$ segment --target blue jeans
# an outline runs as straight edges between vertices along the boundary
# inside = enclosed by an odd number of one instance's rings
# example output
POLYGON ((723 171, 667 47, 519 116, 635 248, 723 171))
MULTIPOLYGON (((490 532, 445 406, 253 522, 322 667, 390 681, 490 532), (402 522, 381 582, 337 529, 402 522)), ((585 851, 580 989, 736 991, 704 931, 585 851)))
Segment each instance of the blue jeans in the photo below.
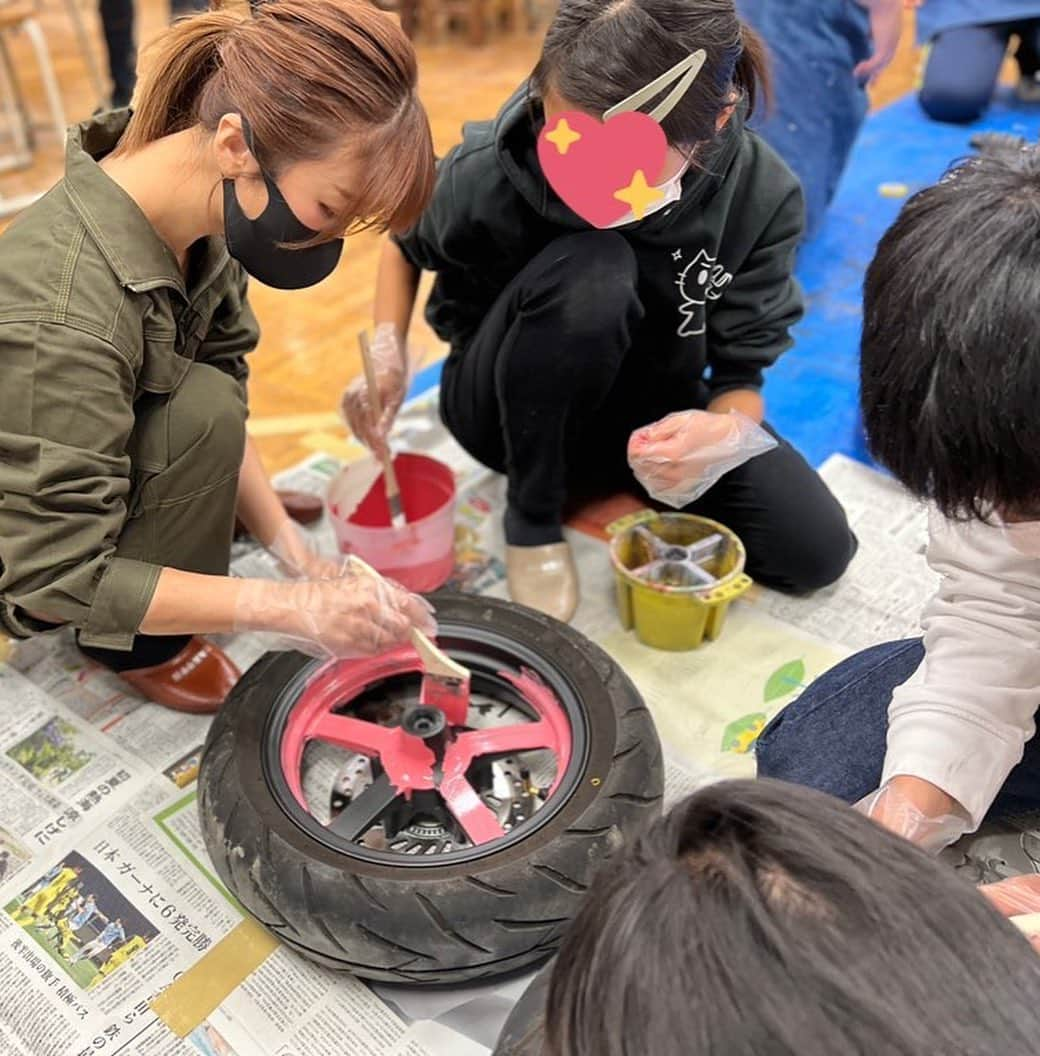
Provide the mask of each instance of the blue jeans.
MULTIPOLYGON (((758 776, 775 778, 824 791, 850 803, 856 802, 879 786, 886 750, 888 709, 894 689, 904 683, 919 666, 925 653, 920 639, 881 644, 852 656, 813 682, 805 692, 771 721, 756 742, 758 776)), ((1040 738, 1034 737, 1026 746, 1022 761, 1013 769, 990 811, 988 819, 1040 809, 1040 738)))
POLYGON ((933 38, 919 98, 922 108, 933 120, 954 123, 969 123, 980 117, 988 107, 1000 74, 1010 37, 1015 33, 1021 38, 1016 58, 1024 76, 1034 75, 1040 65, 1040 20, 1028 20, 1023 22, 1006 22, 955 27, 940 32, 933 38))

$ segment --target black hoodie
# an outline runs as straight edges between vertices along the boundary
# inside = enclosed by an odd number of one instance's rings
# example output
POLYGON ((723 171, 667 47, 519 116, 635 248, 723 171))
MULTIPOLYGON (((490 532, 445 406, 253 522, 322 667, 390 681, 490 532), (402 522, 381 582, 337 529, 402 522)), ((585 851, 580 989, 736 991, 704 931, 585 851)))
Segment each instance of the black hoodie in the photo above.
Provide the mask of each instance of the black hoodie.
MULTIPOLYGON (((618 228, 637 254, 640 296, 645 314, 633 342, 645 354, 647 370, 664 384, 678 376, 704 379, 703 400, 734 388, 760 388, 763 370, 791 345, 789 330, 802 314, 801 292, 791 272, 803 224, 803 199, 797 179, 774 151, 746 127, 739 108, 704 159, 683 178, 681 200, 639 222, 618 228)), ((494 120, 465 124, 462 141, 441 160, 434 196, 414 230, 395 240, 415 267, 438 273, 425 313, 430 324, 456 355, 467 345, 489 308, 523 266, 556 237, 590 227, 558 198, 547 183, 536 156, 536 141, 543 120, 540 110, 530 108, 526 83, 508 100, 494 120)))

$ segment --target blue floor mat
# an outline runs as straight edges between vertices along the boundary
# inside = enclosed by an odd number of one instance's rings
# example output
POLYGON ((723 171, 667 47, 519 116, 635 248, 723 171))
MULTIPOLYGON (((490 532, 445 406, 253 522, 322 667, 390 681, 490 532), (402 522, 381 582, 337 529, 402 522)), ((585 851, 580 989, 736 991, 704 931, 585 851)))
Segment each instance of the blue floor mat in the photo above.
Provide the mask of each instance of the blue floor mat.
POLYGON ((861 292, 863 277, 879 238, 896 217, 903 201, 882 196, 878 188, 885 183, 905 183, 912 193, 938 180, 950 162, 971 153, 969 138, 980 129, 1012 132, 1034 141, 1040 133, 1040 107, 1020 104, 1011 96, 1002 97, 979 122, 970 126, 941 125, 926 118, 912 95, 868 116, 837 194, 820 234, 800 250, 797 272, 806 293, 807 314, 795 331, 796 344, 768 374, 766 393, 770 422, 816 466, 836 451, 868 462, 858 411, 858 347, 861 319, 861 292))
MULTIPOLYGON (((817 237, 801 248, 797 272, 806 294, 807 314, 795 331, 796 344, 767 375, 766 395, 770 422, 816 466, 835 451, 868 462, 858 411, 858 351, 863 276, 880 237, 895 218, 903 201, 881 196, 881 184, 904 184, 913 192, 938 180, 950 162, 971 152, 968 139, 979 129, 1013 132, 1035 141, 1040 133, 1040 107, 1020 104, 1009 94, 1001 97, 978 123, 968 126, 943 125, 928 120, 912 95, 868 116, 830 211, 817 237)), ((435 364, 415 377, 410 394, 416 396, 439 382, 441 364, 435 364)))

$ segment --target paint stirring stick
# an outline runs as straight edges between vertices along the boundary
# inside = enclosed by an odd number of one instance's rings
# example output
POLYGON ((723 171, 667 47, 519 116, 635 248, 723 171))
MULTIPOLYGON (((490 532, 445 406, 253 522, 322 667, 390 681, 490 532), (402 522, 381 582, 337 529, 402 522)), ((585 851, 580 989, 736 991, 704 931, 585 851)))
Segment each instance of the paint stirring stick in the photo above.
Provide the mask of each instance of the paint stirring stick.
MULTIPOLYGON (((386 451, 382 458, 384 473, 384 480, 392 525, 396 528, 404 527, 407 523, 403 508, 399 487, 393 464, 393 457, 388 444, 386 451)), ((366 379, 371 409, 377 420, 382 416, 382 405, 368 338, 367 331, 361 331, 358 337, 366 379)))

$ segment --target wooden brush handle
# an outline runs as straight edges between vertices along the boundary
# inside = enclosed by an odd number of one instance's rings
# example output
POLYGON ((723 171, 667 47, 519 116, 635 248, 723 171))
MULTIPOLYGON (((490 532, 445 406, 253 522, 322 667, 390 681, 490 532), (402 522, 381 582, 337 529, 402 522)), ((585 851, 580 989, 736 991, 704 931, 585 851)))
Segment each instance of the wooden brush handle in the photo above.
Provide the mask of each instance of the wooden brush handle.
MULTIPOLYGON (((423 662, 425 670, 436 677, 451 679, 469 680, 470 670, 453 660, 440 650, 422 631, 414 627, 410 631, 413 644, 423 662)), ((376 579, 383 579, 381 575, 366 562, 355 554, 351 554, 348 559, 348 563, 354 566, 358 572, 376 579)))
POLYGON ((470 677, 470 670, 451 659, 444 653, 421 631, 413 626, 411 633, 413 645, 422 660, 426 673, 442 679, 468 681, 470 677))
MULTIPOLYGON (((382 416, 382 403, 367 333, 366 331, 361 331, 358 336, 370 404, 374 415, 377 420, 382 416)), ((400 496, 400 491, 395 472, 392 456, 387 448, 387 452, 383 457, 384 476, 387 494, 391 498, 400 496)))
POLYGON ((378 419, 382 414, 382 403, 367 333, 366 331, 361 331, 358 336, 366 382, 368 389, 369 399, 374 415, 378 419))

